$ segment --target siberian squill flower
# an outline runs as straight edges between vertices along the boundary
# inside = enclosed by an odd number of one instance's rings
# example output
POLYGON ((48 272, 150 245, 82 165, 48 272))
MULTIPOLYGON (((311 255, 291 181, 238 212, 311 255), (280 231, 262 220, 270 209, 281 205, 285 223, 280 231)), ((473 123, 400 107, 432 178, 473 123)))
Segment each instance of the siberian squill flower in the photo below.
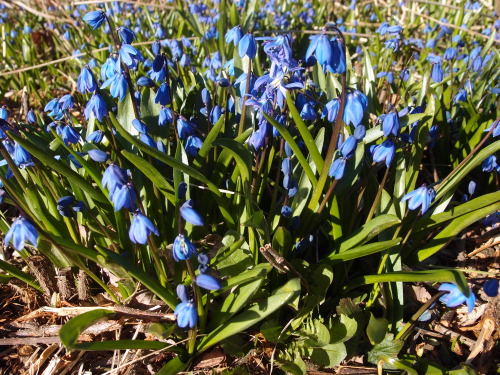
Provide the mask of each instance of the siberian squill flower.
POLYGON ((238 50, 240 58, 242 58, 246 56, 251 59, 255 57, 257 50, 257 46, 255 38, 252 34, 248 33, 243 36, 239 42, 238 46, 238 50))
POLYGON ((388 169, 395 155, 395 151, 396 147, 394 141, 391 139, 387 139, 379 145, 370 146, 370 150, 374 162, 385 162, 388 169))
POLYGON ((346 96, 346 103, 344 111, 344 122, 348 125, 352 123, 356 128, 361 122, 368 105, 368 101, 366 96, 361 92, 357 90, 350 90, 346 96))
POLYGON ((173 245, 173 256, 175 261, 186 260, 192 258, 190 257, 197 254, 196 248, 191 242, 188 238, 181 234, 179 234, 176 238, 173 245))
POLYGON ((95 93, 88 102, 84 112, 85 117, 88 122, 92 113, 95 117, 99 122, 102 122, 103 118, 107 116, 108 114, 107 106, 105 102, 100 93, 95 93))
POLYGON ((24 217, 21 216, 15 219, 6 235, 5 234, 4 243, 7 244, 12 240, 12 244, 16 250, 20 251, 24 249, 25 242, 27 241, 33 245, 33 246, 37 246, 38 240, 38 233, 35 227, 24 217))
POLYGON ((180 213, 183 219, 193 225, 198 226, 203 226, 204 224, 203 219, 199 213, 195 210, 192 207, 193 203, 192 199, 188 199, 180 208, 180 213))
POLYGON ((82 69, 79 76, 78 75, 77 86, 78 90, 82 93, 89 92, 89 93, 93 92, 98 88, 97 83, 88 65, 87 65, 82 68, 82 69))
POLYGON ((159 237, 159 232, 152 222, 145 216, 139 212, 135 212, 129 231, 129 236, 130 240, 134 243, 141 244, 146 244, 149 235, 153 233, 159 237))
POLYGON ((93 29, 96 29, 100 27, 105 20, 106 19, 106 15, 104 11, 100 10, 95 10, 97 11, 92 11, 86 14, 83 18, 83 20, 89 24, 93 29))
POLYGON ((475 304, 476 299, 475 295, 469 286, 469 295, 465 296, 461 290, 455 284, 449 283, 444 283, 437 289, 440 291, 444 291, 449 292, 440 297, 440 301, 446 304, 446 306, 453 308, 458 306, 464 303, 467 305, 469 314, 473 311, 475 304))
POLYGON ((436 195, 434 188, 428 188, 424 185, 409 193, 405 195, 402 199, 402 201, 408 201, 408 207, 411 211, 421 207, 422 215, 425 214, 436 195))
POLYGON ((181 328, 194 328, 197 323, 198 317, 196 305, 193 300, 189 300, 187 288, 183 285, 179 285, 177 288, 177 293, 182 302, 175 307, 174 315, 177 319, 177 325, 181 328))
POLYGON ((110 198, 116 189, 126 184, 128 181, 126 172, 120 167, 112 162, 106 169, 103 175, 101 183, 103 187, 108 189, 110 198))

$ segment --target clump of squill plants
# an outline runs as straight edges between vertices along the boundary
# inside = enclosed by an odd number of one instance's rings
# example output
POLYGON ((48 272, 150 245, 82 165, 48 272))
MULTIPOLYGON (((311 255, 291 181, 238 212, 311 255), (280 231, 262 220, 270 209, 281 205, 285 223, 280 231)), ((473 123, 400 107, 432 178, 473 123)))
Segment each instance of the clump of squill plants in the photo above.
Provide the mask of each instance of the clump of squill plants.
MULTIPOLYGON (((360 354, 369 365, 412 373, 440 366, 416 355, 409 342, 419 318, 438 305, 453 309, 465 304, 469 313, 475 309, 483 280, 468 280, 462 271, 436 262, 441 251, 467 227, 486 218, 495 222, 500 205, 496 153, 500 148, 498 47, 500 22, 482 3, 463 2, 449 7, 428 2, 383 6, 353 1, 350 6, 318 1, 204 1, 155 4, 109 2, 51 7, 34 14, 24 10, 18 19, 12 9, 2 5, 0 17, 4 36, 0 128, 2 165, 0 172, 2 208, 0 226, 5 241, 26 263, 34 255, 46 257, 55 269, 70 268, 75 275, 81 270, 94 284, 93 295, 101 294, 114 306, 128 305, 144 289, 161 301, 160 311, 171 318, 153 326, 158 339, 78 342, 78 334, 102 318, 112 318, 117 311, 104 306, 69 319, 59 333, 67 350, 167 350, 174 354, 156 370, 163 375, 187 371, 198 356, 217 345, 232 356, 244 355, 257 344, 246 334, 256 332, 274 348, 264 362, 269 372, 306 374, 306 363, 332 369, 360 354), (404 289, 413 283, 425 286, 433 297, 416 307, 404 289), (25 90, 20 110, 8 99, 5 93, 25 90), (50 55, 54 61, 45 65, 37 59, 50 55)), ((41 283, 26 270, 0 260, 0 269, 42 293, 41 283)), ((495 279, 484 283, 486 294, 495 296, 495 279)))

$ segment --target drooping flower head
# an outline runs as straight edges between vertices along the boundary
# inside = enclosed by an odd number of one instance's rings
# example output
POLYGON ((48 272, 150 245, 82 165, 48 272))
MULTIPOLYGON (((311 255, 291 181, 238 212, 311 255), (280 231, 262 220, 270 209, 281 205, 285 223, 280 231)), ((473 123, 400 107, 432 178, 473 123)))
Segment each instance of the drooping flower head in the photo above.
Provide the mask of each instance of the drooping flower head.
POLYGON ((12 244, 16 250, 20 251, 24 249, 25 242, 27 241, 34 246, 37 246, 38 240, 38 233, 35 227, 24 217, 21 216, 15 219, 6 235, 4 239, 4 243, 7 244, 12 240, 12 244))

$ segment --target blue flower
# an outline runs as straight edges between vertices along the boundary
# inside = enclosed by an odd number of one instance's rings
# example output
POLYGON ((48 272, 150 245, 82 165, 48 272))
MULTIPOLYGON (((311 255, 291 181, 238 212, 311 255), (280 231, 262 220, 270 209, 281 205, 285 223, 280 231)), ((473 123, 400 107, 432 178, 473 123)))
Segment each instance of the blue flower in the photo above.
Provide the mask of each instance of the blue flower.
POLYGON ((12 224, 4 239, 4 243, 8 244, 12 238, 12 243, 15 249, 19 251, 23 250, 26 240, 34 246, 37 246, 38 238, 38 234, 35 228, 26 218, 22 217, 17 217, 12 224))
POLYGON ((424 185, 417 189, 407 194, 402 198, 402 202, 408 200, 408 207, 411 211, 421 207, 422 215, 427 211, 430 205, 434 199, 436 194, 433 188, 428 188, 424 185))
POLYGON ((99 122, 102 122, 103 118, 108 115, 107 105, 102 97, 100 93, 95 93, 88 102, 84 112, 85 117, 88 122, 92 113, 95 117, 99 122))
POLYGON ((104 135, 102 131, 100 130, 96 130, 87 136, 86 140, 89 142, 93 142, 97 144, 101 142, 103 138, 104 135))
POLYGON ((89 92, 93 92, 98 88, 97 83, 93 75, 88 66, 84 66, 81 71, 79 76, 78 77, 77 82, 77 86, 78 90, 82 93, 89 92))
POLYGON ((257 47, 255 38, 252 34, 248 33, 243 36, 239 42, 238 49, 240 58, 247 56, 251 59, 255 57, 257 51, 257 47))
POLYGON ((483 288, 484 291, 487 296, 491 297, 495 297, 498 295, 499 281, 500 280, 494 279, 489 279, 484 283, 483 288))
POLYGON ((108 187, 109 194, 111 198, 114 193, 115 189, 119 188, 127 183, 127 175, 125 171, 116 164, 110 164, 106 169, 103 175, 101 183, 104 188, 108 187))
POLYGON ((346 96, 346 103, 344 113, 344 122, 348 125, 352 123, 356 128, 361 122, 368 105, 367 97, 361 92, 357 90, 350 90, 346 96))
POLYGON ((89 157, 93 160, 97 162, 105 162, 108 160, 109 156, 106 152, 99 149, 90 149, 88 152, 89 157))
POLYGON ((449 292, 440 297, 440 301, 446 304, 446 306, 453 308, 458 306, 464 303, 467 305, 469 314, 473 311, 475 304, 476 299, 475 295, 469 286, 469 295, 465 296, 459 288, 455 284, 449 283, 444 283, 437 289, 440 291, 444 291, 449 292))
POLYGON ((96 29, 100 27, 105 20, 106 19, 106 15, 104 11, 100 10, 95 10, 97 11, 92 11, 86 14, 83 18, 83 20, 89 24, 93 29, 96 29))
POLYGON ((135 119, 133 121, 132 119, 132 124, 137 131, 141 133, 147 133, 148 131, 148 129, 146 125, 141 120, 135 119))
POLYGON ((376 145, 370 147, 370 152, 372 153, 373 161, 376 162, 385 162, 388 169, 395 155, 395 149, 396 149, 394 141, 392 139, 388 139, 378 145, 374 146, 376 145))
POLYGON ((137 212, 134 215, 129 231, 129 236, 130 240, 134 243, 141 244, 146 244, 148 236, 153 233, 159 237, 159 233, 157 229, 154 225, 147 217, 142 214, 137 212))
POLYGON ((180 208, 180 213, 183 219, 193 225, 198 226, 203 226, 204 224, 203 219, 199 213, 195 210, 192 207, 192 199, 188 199, 180 208))
POLYGON ((177 122, 177 127, 178 135, 181 140, 185 140, 188 136, 193 134, 193 127, 195 126, 183 118, 179 118, 177 122))
POLYGON ((37 122, 36 116, 33 110, 34 109, 30 109, 27 115, 27 119, 28 123, 29 123, 33 124, 37 122))
POLYGON ((197 255, 196 247, 192 244, 188 238, 181 234, 179 234, 176 238, 173 245, 173 256, 176 262, 177 261, 190 259, 192 255, 197 255))
POLYGON ((61 107, 61 110, 65 110, 70 109, 72 108, 74 104, 74 100, 72 96, 68 94, 67 94, 63 96, 58 101, 61 107))
POLYGON ((336 118, 339 111, 340 106, 340 102, 338 98, 335 98, 328 102, 325 106, 322 113, 322 118, 327 117, 328 121, 333 122, 334 122, 336 118))
POLYGON ((135 37, 135 33, 131 30, 128 28, 124 26, 117 28, 117 32, 121 39, 123 43, 127 44, 131 44, 133 41, 135 37))
POLYGON ((131 211, 135 209, 136 194, 133 186, 129 183, 125 184, 120 187, 115 189, 111 198, 114 208, 115 212, 119 211, 124 207, 131 211))
POLYGON ((345 142, 341 146, 339 151, 342 156, 347 159, 350 159, 354 154, 355 153, 358 141, 358 138, 353 135, 354 136, 349 136, 345 142))
POLYGON ((389 134, 393 134, 395 136, 399 135, 398 134, 400 129, 400 125, 398 113, 394 111, 390 111, 384 118, 382 122, 382 126, 385 138, 389 136, 389 134))
POLYGON ((441 83, 444 77, 442 66, 440 60, 438 62, 432 63, 431 78, 435 83, 441 83))
POLYGON ((156 94, 154 99, 155 103, 158 103, 164 106, 170 104, 171 99, 170 96, 170 91, 169 87, 166 83, 162 83, 159 88, 156 94))
POLYGON ((212 291, 218 290, 222 288, 220 281, 209 275, 205 274, 201 274, 197 276, 195 281, 198 286, 204 289, 212 291))
POLYGON ((492 172, 498 166, 496 161, 496 157, 495 155, 491 155, 485 159, 482 163, 482 171, 485 172, 492 172))
POLYGON ((173 121, 173 114, 171 109, 167 107, 162 106, 160 110, 158 121, 158 125, 161 126, 165 126, 167 122, 170 123, 174 122, 173 121))
POLYGON ((16 166, 28 165, 32 163, 31 157, 27 150, 25 149, 16 142, 15 141, 14 148, 14 152, 12 156, 16 166))
POLYGON ((233 43, 235 47, 239 42, 243 36, 243 34, 241 30, 241 25, 240 27, 239 25, 234 27, 225 34, 225 40, 226 44, 233 43))
POLYGON ((192 135, 190 136, 188 136, 188 137, 185 144, 185 148, 186 152, 192 156, 196 157, 198 154, 199 149, 203 146, 203 142, 199 137, 192 135))
POLYGON ((181 182, 178 187, 177 193, 179 200, 184 200, 186 196, 187 189, 187 185, 185 182, 181 182))
POLYGON ((292 217, 291 216, 293 212, 292 208, 290 206, 284 205, 281 210, 281 215, 286 218, 292 217))
POLYGON ((345 173, 346 159, 342 157, 341 158, 337 158, 332 164, 329 170, 328 175, 328 176, 333 177, 337 180, 339 180, 343 177, 344 171, 345 173))
MULTIPOLYGON (((122 44, 119 51, 119 55, 120 61, 124 63, 128 67, 131 69, 136 69, 138 61, 144 62, 142 54, 135 48, 129 44, 122 44)), ((114 70, 119 70, 118 68, 114 70)))
POLYGON ((197 310, 195 305, 191 300, 186 302, 181 302, 175 309, 174 314, 177 318, 177 325, 181 328, 193 328, 196 326, 198 318, 197 310))
POLYGON ((77 144, 80 138, 80 134, 72 127, 69 125, 65 125, 60 132, 60 135, 62 139, 66 146, 68 146, 70 142, 71 143, 73 144, 77 144))
POLYGON ((102 85, 101 88, 105 88, 110 86, 110 93, 112 97, 117 98, 121 101, 123 101, 127 93, 128 87, 127 81, 124 73, 115 73, 112 77, 107 79, 102 85))
POLYGON ((140 140, 147 145, 156 149, 157 145, 153 139, 149 134, 145 133, 140 133, 140 140))
POLYGON ((300 117, 304 120, 308 120, 313 121, 316 119, 316 114, 314 108, 314 106, 308 102, 303 106, 303 107, 300 113, 300 117))

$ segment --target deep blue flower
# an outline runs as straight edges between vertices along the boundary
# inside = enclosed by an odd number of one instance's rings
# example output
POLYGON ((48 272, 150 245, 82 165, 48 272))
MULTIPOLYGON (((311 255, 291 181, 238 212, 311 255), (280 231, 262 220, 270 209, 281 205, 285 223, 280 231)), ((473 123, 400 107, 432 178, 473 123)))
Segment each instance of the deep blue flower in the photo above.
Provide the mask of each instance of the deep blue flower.
POLYGON ((455 59, 457 55, 457 51, 454 47, 450 47, 446 49, 443 55, 443 59, 449 61, 455 59))
POLYGON ((179 298, 182 302, 188 302, 189 300, 189 293, 188 289, 185 285, 181 284, 179 284, 176 288, 176 292, 179 298))
MULTIPOLYGON (((141 53, 135 48, 129 44, 122 44, 119 51, 119 55, 120 61, 124 63, 125 65, 131 69, 136 69, 139 61, 143 62, 144 59, 141 53)), ((121 69, 114 69, 118 71, 121 69)))
POLYGON ((460 89, 453 99, 453 103, 457 104, 459 102, 467 102, 467 91, 464 89, 460 89))
POLYGON ((73 210, 76 212, 83 212, 86 208, 86 207, 83 201, 79 201, 73 206, 73 210))
POLYGON ((25 218, 21 216, 15 219, 5 237, 3 243, 8 244, 12 239, 12 244, 16 250, 20 251, 24 249, 25 242, 27 241, 36 247, 38 242, 38 233, 35 227, 25 218))
POLYGON ((236 47, 243 36, 243 34, 241 30, 241 25, 240 27, 239 25, 234 27, 225 34, 225 40, 226 44, 233 43, 235 47, 236 47))
POLYGON ((134 119, 133 121, 132 119, 132 124, 137 131, 141 133, 147 133, 148 131, 148 129, 146 125, 142 121, 138 119, 134 119))
POLYGON ((71 143, 73 144, 77 144, 80 138, 80 134, 71 126, 69 125, 65 125, 62 129, 60 133, 60 135, 62 139, 66 146, 67 146, 71 143))
POLYGON ((300 111, 300 116, 303 120, 308 121, 306 120, 313 121, 316 119, 316 113, 314 109, 314 107, 311 103, 307 102, 302 108, 301 113, 300 111))
POLYGON ((495 297, 498 295, 499 281, 498 279, 489 279, 484 283, 483 288, 484 291, 487 296, 491 297, 495 297))
POLYGON ((205 274, 201 274, 196 277, 196 284, 200 287, 207 290, 213 291, 221 289, 221 285, 220 281, 213 277, 209 275, 205 274))
POLYGON ((243 36, 239 42, 238 49, 240 58, 247 56, 251 59, 255 57, 257 50, 257 46, 255 38, 252 34, 248 33, 243 36))
POLYGON ((147 145, 151 147, 156 148, 157 146, 155 142, 151 136, 149 134, 145 133, 140 133, 140 140, 147 145))
POLYGON ((178 187, 177 195, 178 195, 179 200, 181 200, 181 201, 185 199, 187 190, 187 185, 185 182, 181 182, 178 187))
POLYGON ((95 93, 88 102, 84 112, 85 117, 87 121, 90 119, 92 113, 100 123, 108 114, 107 106, 100 93, 95 93))
POLYGON ((441 63, 439 60, 438 62, 432 63, 431 78, 435 83, 439 83, 443 81, 444 76, 441 63))
POLYGON ((89 142, 92 142, 97 144, 101 142, 104 136, 103 132, 100 130, 96 130, 87 136, 86 140, 89 142))
POLYGON ((350 90, 346 96, 346 103, 344 113, 344 122, 348 125, 352 123, 356 128, 361 122, 368 105, 367 97, 361 92, 357 90, 350 90))
POLYGON ((336 118, 339 111, 340 106, 340 102, 338 98, 335 98, 327 103, 324 108, 322 114, 322 118, 327 117, 328 121, 333 122, 334 122, 336 118))
POLYGON ((475 295, 469 286, 469 296, 465 296, 459 288, 455 284, 449 283, 444 283, 437 289, 440 291, 444 291, 449 292, 440 297, 440 301, 446 304, 446 306, 453 308, 458 306, 464 303, 467 305, 469 314, 473 311, 475 304, 476 299, 475 295))
POLYGON ((433 188, 428 188, 424 185, 407 194, 402 198, 402 202, 409 200, 408 201, 408 208, 411 210, 415 210, 421 207, 422 215, 425 214, 434 199, 436 194, 433 188))
POLYGON ((373 161, 376 162, 385 162, 388 169, 393 160, 395 155, 395 149, 396 149, 394 141, 392 139, 388 139, 378 145, 371 146, 370 151, 372 153, 373 161))
POLYGON ((203 141, 198 137, 194 135, 189 135, 186 140, 185 147, 186 152, 192 156, 197 156, 200 149, 203 145, 203 141))
POLYGON ((82 93, 89 92, 89 93, 93 92, 98 88, 97 83, 89 67, 87 65, 83 67, 77 80, 77 86, 78 90, 82 93))
POLYGON ((117 58, 114 56, 109 56, 104 63, 101 68, 101 79, 104 81, 114 76, 116 72, 115 73, 115 69, 117 62, 117 58))
POLYGON ((124 207, 132 212, 135 208, 136 195, 134 187, 129 183, 115 189, 111 198, 114 207, 115 213, 124 207))
POLYGON ((178 135, 181 140, 185 140, 188 136, 193 134, 193 129, 194 125, 193 125, 189 122, 183 118, 182 117, 178 119, 177 123, 177 127, 178 135))
POLYGON ((135 37, 135 33, 131 30, 128 28, 124 26, 117 28, 117 32, 121 39, 123 43, 127 44, 131 44, 133 41, 135 37))
POLYGON ((138 79, 137 80, 137 84, 138 86, 149 87, 155 87, 156 85, 154 81, 151 78, 143 76, 138 79))
POLYGON ((105 189, 107 187, 109 192, 109 196, 112 197, 115 189, 127 184, 127 175, 125 171, 116 164, 110 164, 106 169, 103 175, 102 180, 102 185, 105 189))
POLYGON ((198 226, 203 226, 204 224, 203 219, 199 213, 195 210, 192 207, 192 203, 193 203, 191 199, 188 199, 180 208, 180 213, 183 219, 193 225, 198 226))
POLYGON ((155 103, 158 103, 164 106, 170 104, 171 99, 170 96, 170 91, 169 87, 166 83, 162 83, 159 88, 154 99, 155 103))
POLYGON ((173 256, 176 262, 177 261, 190 259, 192 255, 197 255, 196 247, 194 246, 188 238, 181 234, 179 234, 176 238, 173 245, 173 256))
POLYGON ((410 74, 409 69, 405 68, 406 69, 402 69, 400 73, 400 79, 404 81, 405 83, 410 78, 410 74))
POLYGON ((74 204, 75 200, 74 196, 64 196, 59 199, 57 203, 57 209, 59 210, 67 208, 69 208, 74 204))
POLYGON ((99 149, 90 149, 88 152, 89 157, 93 160, 97 162, 105 162, 108 160, 109 156, 106 152, 99 149))
POLYGON ((171 109, 167 107, 162 106, 160 110, 158 121, 158 125, 160 126, 164 126, 168 123, 172 123, 173 121, 173 114, 171 109))
POLYGON ((196 306, 191 300, 187 302, 181 302, 175 309, 174 314, 177 318, 177 325, 181 328, 193 328, 197 325, 198 316, 196 306))
POLYGON ((59 103, 61 107, 61 110, 65 110, 70 109, 72 108, 74 104, 74 100, 72 96, 68 94, 66 94, 59 99, 59 103))
POLYGON ((36 116, 33 110, 34 109, 30 109, 27 115, 27 119, 28 123, 29 123, 33 124, 37 122, 36 116))
POLYGON ((104 11, 100 10, 95 10, 97 11, 92 11, 86 14, 83 18, 83 20, 89 24, 93 29, 96 29, 100 27, 105 20, 106 19, 106 15, 104 11))
POLYGON ((129 236, 130 240, 134 243, 141 244, 146 244, 148 236, 153 233, 159 237, 159 232, 152 222, 145 216, 137 211, 134 215, 129 231, 129 236))
POLYGON ((328 176, 333 177, 338 180, 339 180, 343 177, 344 171, 345 173, 346 159, 342 157, 335 160, 334 160, 329 170, 328 175, 328 176))
POLYGON ((489 132, 492 128, 494 125, 495 127, 493 131, 492 134, 493 137, 497 137, 500 133, 500 124, 496 121, 494 121, 491 126, 486 129, 485 128, 485 132, 489 132))
POLYGON ((291 216, 293 212, 291 207, 286 205, 284 205, 281 210, 281 215, 286 218, 292 217, 291 216))
POLYGON ((485 172, 492 172, 498 166, 496 161, 496 157, 495 155, 491 155, 485 159, 482 163, 482 171, 485 172))
POLYGON ((110 86, 110 93, 112 97, 117 98, 121 101, 123 101, 126 95, 128 90, 128 86, 126 78, 124 73, 115 73, 112 77, 107 79, 102 85, 101 88, 105 88, 110 86))
POLYGON ((384 118, 382 122, 382 127, 384 134, 385 138, 389 136, 389 134, 394 134, 392 135, 397 136, 399 134, 400 126, 399 117, 397 112, 393 111, 390 111, 384 118))
POLYGON ((356 150, 358 139, 354 136, 349 136, 345 142, 341 146, 339 151, 343 158, 350 159, 354 154, 356 150))
POLYGON ((19 166, 31 164, 32 160, 30 155, 26 149, 25 149, 20 145, 16 142, 15 142, 14 146, 14 150, 13 159, 16 165, 16 166, 20 167, 19 166))
POLYGON ((44 108, 44 112, 47 112, 47 115, 57 120, 63 118, 64 114, 61 108, 58 98, 55 98, 48 102, 44 108))

